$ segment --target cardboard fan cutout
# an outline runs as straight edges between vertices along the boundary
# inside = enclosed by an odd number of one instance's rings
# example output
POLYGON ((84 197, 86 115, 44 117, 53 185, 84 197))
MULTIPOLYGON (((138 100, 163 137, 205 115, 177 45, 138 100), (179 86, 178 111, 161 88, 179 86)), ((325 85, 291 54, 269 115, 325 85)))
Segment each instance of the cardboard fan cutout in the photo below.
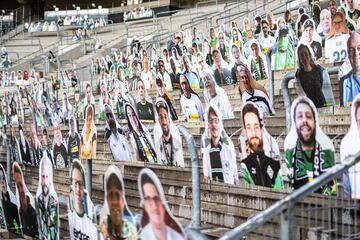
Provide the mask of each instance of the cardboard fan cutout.
POLYGON ((182 240, 187 239, 184 230, 179 222, 175 218, 172 214, 167 204, 162 186, 160 181, 156 174, 150 169, 145 168, 140 171, 138 178, 138 187, 141 200, 140 206, 143 207, 143 212, 140 225, 142 230, 141 229, 140 237, 141 239, 154 240, 161 238, 176 240, 182 240), (159 227, 164 234, 165 235, 160 236, 156 236, 159 231, 159 227), (156 226, 157 230, 153 231, 156 226), (155 212, 153 208, 157 208, 155 212))
POLYGON ((256 39, 252 39, 249 44, 250 52, 248 59, 248 66, 255 80, 262 80, 267 79, 269 78, 268 67, 266 56, 262 53, 261 48, 259 43, 256 39))
POLYGON ((55 121, 53 125, 54 132, 53 151, 53 157, 54 165, 58 168, 63 168, 68 167, 69 164, 68 159, 68 153, 67 151, 65 139, 63 139, 61 131, 61 124, 59 121, 55 121))
POLYGON ((71 181, 69 198, 68 201, 68 211, 69 227, 70 235, 71 239, 98 239, 98 234, 96 226, 95 211, 94 206, 87 192, 85 181, 85 171, 82 165, 78 160, 74 160, 70 172, 71 181))
POLYGON ((217 106, 218 108, 221 112, 224 119, 234 118, 234 113, 227 94, 223 88, 217 85, 217 84, 211 72, 203 71, 202 70, 201 75, 201 76, 204 80, 205 84, 204 93, 204 98, 207 105, 212 104, 210 105, 217 106))
POLYGON ((339 71, 340 89, 340 93, 341 105, 347 107, 345 106, 350 106, 353 100, 360 91, 360 82, 359 61, 357 50, 358 46, 360 43, 360 31, 353 31, 350 36, 348 40, 348 46, 349 53, 348 58, 341 67, 339 71))
POLYGON ((234 80, 232 77, 229 65, 228 64, 228 63, 223 60, 221 53, 218 49, 213 49, 212 51, 213 61, 214 59, 213 68, 213 74, 216 81, 218 85, 222 86, 225 85, 230 85, 236 82, 234 80))
POLYGON ((35 202, 38 221, 39 227, 39 239, 49 239, 56 240, 60 239, 59 226, 59 206, 58 197, 55 191, 53 180, 53 169, 52 164, 49 158, 45 155, 41 160, 39 167, 39 184, 37 189, 35 202))
POLYGON ((328 34, 330 30, 331 26, 331 12, 327 9, 323 9, 320 14, 320 23, 317 28, 317 33, 322 37, 326 37, 328 34))
POLYGON ((232 141, 225 131, 223 125, 222 114, 216 106, 210 105, 206 108, 205 117, 205 130, 203 136, 204 141, 205 139, 205 149, 203 149, 203 171, 205 178, 211 180, 228 184, 238 184, 239 180, 237 168, 236 155, 234 146, 232 141))
POLYGON ((86 109, 85 122, 83 127, 81 137, 82 135, 82 144, 81 155, 83 160, 92 159, 96 156, 97 136, 97 132, 95 124, 94 113, 95 110, 92 105, 89 105, 86 109))
POLYGON ((153 142, 152 138, 148 129, 141 123, 135 110, 131 104, 127 103, 126 102, 125 107, 126 118, 128 123, 128 127, 130 132, 130 141, 133 148, 135 152, 136 158, 139 161, 154 163, 158 162, 153 142))
MULTIPOLYGON (((340 152, 341 161, 344 162, 350 157, 354 155, 360 151, 359 143, 360 141, 360 121, 359 123, 360 115, 360 93, 355 98, 352 104, 351 109, 351 125, 349 131, 341 141, 340 152)), ((360 164, 358 163, 349 169, 348 174, 344 176, 344 197, 347 198, 352 197, 350 198, 360 199, 360 164)))
POLYGON ((32 165, 31 158, 31 152, 29 143, 25 135, 22 125, 19 125, 19 131, 20 139, 19 144, 21 159, 23 164, 30 166, 32 165))
POLYGON ((204 120, 203 115, 203 110, 202 103, 199 97, 199 96, 191 87, 188 80, 185 75, 181 74, 180 77, 181 92, 182 92, 180 99, 180 101, 182 112, 185 117, 186 121, 191 122, 197 122, 202 121, 204 120))
POLYGON ((30 126, 31 134, 30 144, 31 148, 31 165, 34 166, 38 166, 43 154, 41 144, 37 134, 36 126, 32 123, 30 126))
POLYGON ((38 238, 39 234, 38 229, 39 231, 38 225, 34 199, 27 187, 24 178, 23 173, 18 163, 14 162, 12 167, 16 188, 16 197, 18 205, 18 209, 21 223, 22 231, 24 235, 34 238, 38 238))
POLYGON ((331 27, 326 39, 325 46, 325 58, 327 58, 330 64, 331 63, 341 62, 345 61, 348 56, 347 49, 347 41, 349 37, 348 30, 346 27, 345 22, 345 17, 339 12, 337 12, 332 18, 331 27))
MULTIPOLYGON (((8 184, 7 177, 4 169, 2 165, 0 163, 0 173, 1 195, 1 202, 2 212, 4 212, 0 215, 5 219, 6 224, 5 227, 10 233, 18 235, 22 235, 22 232, 20 220, 18 209, 18 202, 16 198, 8 184)), ((3 227, 3 222, 1 221, 0 220, 1 229, 5 229, 3 227)))
POLYGON ((21 152, 20 150, 19 143, 15 135, 14 127, 11 124, 9 128, 10 133, 9 137, 10 149, 10 156, 11 162, 18 162, 21 166, 22 164, 21 152))
POLYGON ((78 159, 80 159, 80 152, 82 144, 80 135, 78 132, 77 126, 77 122, 74 116, 72 116, 69 120, 69 134, 67 140, 67 147, 68 151, 69 159, 71 163, 75 160, 78 159))
POLYGON ((144 120, 150 122, 154 122, 154 112, 153 105, 151 101, 151 99, 148 95, 144 85, 143 81, 139 79, 137 85, 138 83, 138 98, 137 107, 139 115, 138 115, 141 120, 144 120))
POLYGON ((105 108, 106 126, 106 133, 105 135, 110 149, 112 154, 113 160, 122 160, 131 161, 132 157, 127 138, 125 133, 121 127, 118 123, 114 114, 111 107, 109 105, 105 105, 104 110, 105 108))
POLYGON ((167 104, 163 98, 158 98, 155 105, 156 111, 156 123, 154 127, 154 132, 155 148, 157 156, 158 162, 159 163, 164 165, 173 166, 185 167, 184 160, 182 145, 182 139, 179 131, 173 122, 171 118, 171 114, 169 108, 167 104))
POLYGON ((136 225, 131 212, 128 207, 126 200, 125 193, 125 189, 123 180, 122 175, 119 168, 113 165, 110 165, 105 173, 104 189, 105 193, 104 205, 100 213, 100 229, 101 233, 100 235, 100 239, 138 239, 136 225))
POLYGON ((322 41, 321 37, 316 33, 315 27, 315 23, 312 19, 308 19, 303 23, 302 30, 302 35, 299 41, 298 45, 303 44, 308 46, 311 51, 312 56, 317 60, 318 59, 322 57, 322 44, 321 46, 322 41))
POLYGON ((241 159, 242 157, 241 167, 244 179, 247 183, 257 185, 278 189, 283 189, 283 184, 280 161, 280 153, 278 145, 276 141, 268 132, 263 124, 263 118, 261 113, 256 104, 249 102, 243 105, 242 112, 242 120, 243 128, 242 133, 239 138, 241 149, 241 159))
POLYGON ((271 105, 266 89, 253 78, 249 70, 246 65, 240 63, 237 67, 236 75, 240 82, 239 87, 239 91, 242 98, 242 103, 250 102, 254 102, 260 110, 263 116, 274 115, 275 111, 271 105))
POLYGON ((330 106, 335 104, 330 78, 328 73, 326 69, 319 65, 315 62, 311 55, 311 49, 308 45, 300 44, 297 49, 298 63, 298 68, 295 74, 295 77, 297 81, 297 87, 300 95, 304 95, 311 99, 317 108, 323 107, 330 106))
MULTIPOLYGON (((291 128, 284 142, 285 160, 286 160, 289 172, 290 185, 295 189, 297 189, 316 178, 335 165, 335 152, 333 144, 329 137, 322 131, 319 125, 319 120, 316 108, 312 101, 306 97, 297 97, 293 102, 291 108, 291 128)), ((336 181, 333 180, 328 183, 320 187, 316 192, 328 195, 336 195, 336 181)))

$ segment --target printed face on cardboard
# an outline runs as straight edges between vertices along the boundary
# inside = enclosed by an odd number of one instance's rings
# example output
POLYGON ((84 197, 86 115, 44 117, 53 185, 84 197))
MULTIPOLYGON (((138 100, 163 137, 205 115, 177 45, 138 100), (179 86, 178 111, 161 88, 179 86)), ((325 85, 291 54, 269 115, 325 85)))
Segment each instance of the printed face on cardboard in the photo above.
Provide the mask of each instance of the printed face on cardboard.
POLYGON ((62 125, 59 121, 55 121, 53 124, 54 137, 53 144, 53 153, 54 163, 57 168, 63 168, 67 167, 69 163, 68 160, 68 152, 66 146, 65 147, 66 144, 62 136, 61 129, 62 125))
MULTIPOLYGON (((340 156, 342 163, 344 163, 352 159, 352 157, 360 151, 359 147, 357 143, 360 139, 360 93, 354 99, 351 106, 351 124, 349 130, 341 142, 340 149, 340 156)), ((359 177, 360 165, 356 163, 356 165, 350 168, 348 172, 344 173, 343 183, 344 185, 344 197, 347 198, 360 199, 360 188, 359 181, 360 181, 359 177)))
POLYGON ((0 214, 0 228, 6 230, 10 232, 18 235, 22 235, 21 228, 18 211, 17 202, 15 197, 13 193, 8 185, 6 173, 2 165, 0 163, 0 181, 1 189, 0 200, 1 198, 0 207, 1 205, 0 214))
MULTIPOLYGON (((331 140, 322 130, 319 125, 318 113, 314 104, 308 97, 299 96, 293 102, 291 108, 291 128, 285 139, 284 143, 285 157, 289 170, 291 185, 296 189, 300 187, 315 178, 319 176, 330 168, 335 165, 335 155, 334 146, 331 140)), ((336 194, 336 181, 332 181, 317 190, 317 192, 324 194, 336 194)))
POLYGON ((154 132, 155 148, 158 160, 165 165, 179 166, 184 167, 184 161, 182 145, 182 139, 179 131, 171 119, 171 115, 169 107, 166 102, 163 98, 158 98, 155 104, 156 113, 155 120, 156 118, 156 123, 154 127, 154 132))
POLYGON ((82 131, 82 139, 83 143, 81 152, 82 156, 82 159, 91 159, 95 157, 96 155, 97 131, 94 118, 94 109, 92 105, 89 105, 86 109, 85 122, 82 131))
POLYGON ((124 184, 120 169, 113 165, 110 165, 105 173, 105 179, 104 184, 105 194, 104 205, 101 211, 100 216, 100 223, 101 233, 104 239, 114 237, 120 234, 126 234, 127 237, 132 236, 130 237, 137 238, 136 226, 134 222, 133 216, 127 205, 126 201, 124 184), (117 228, 116 226, 122 226, 122 229, 117 228))
POLYGON ((94 206, 86 190, 85 177, 85 171, 82 165, 79 160, 74 160, 70 172, 70 178, 71 182, 70 189, 70 193, 68 201, 68 213, 69 225, 70 237, 73 239, 88 239, 92 238, 97 239, 97 231, 95 223, 96 221, 94 213, 94 206))
POLYGON ((297 49, 298 65, 298 69, 296 73, 297 79, 299 83, 300 92, 304 92, 307 97, 311 99, 317 108, 323 107, 330 106, 335 104, 330 78, 327 70, 323 68, 316 64, 314 55, 311 47, 305 44, 299 44, 297 49), (316 72, 319 74, 312 74, 316 72), (309 85, 310 81, 312 83, 309 85))
POLYGON ((168 236, 170 235, 172 239, 186 239, 185 233, 182 227, 175 218, 170 211, 168 206, 166 202, 164 192, 160 180, 152 170, 145 168, 139 173, 138 182, 138 187, 141 199, 141 205, 143 208, 143 212, 141 222, 141 227, 142 229, 140 235, 141 239, 151 239, 151 236, 154 236, 154 229, 161 229, 164 231, 166 231, 168 236))
POLYGON ((243 105, 242 115, 243 131, 239 138, 243 160, 253 153, 262 155, 260 154, 264 153, 268 157, 277 160, 280 158, 280 154, 278 145, 276 141, 269 133, 266 129, 263 123, 263 116, 260 110, 256 104, 252 102, 248 102, 243 105))
POLYGON ((140 161, 155 163, 157 162, 156 153, 155 153, 153 141, 149 131, 140 121, 134 107, 131 104, 127 103, 125 105, 126 118, 128 123, 128 127, 130 132, 130 139, 133 149, 135 149, 136 159, 140 161))
POLYGON ((23 231, 23 234, 32 237, 38 237, 38 226, 36 214, 35 207, 34 199, 27 187, 24 178, 23 173, 18 163, 14 162, 12 167, 13 171, 14 181, 15 179, 16 193, 16 198, 18 203, 18 207, 20 219, 23 231))
POLYGON ((110 151, 112 152, 113 160, 126 160, 128 161, 132 159, 131 153, 129 147, 127 138, 125 133, 118 123, 112 109, 109 105, 105 105, 106 131, 106 135, 107 141, 109 145, 110 151))
POLYGON ((35 204, 39 222, 39 234, 41 238, 45 238, 50 235, 56 238, 60 237, 59 236, 59 204, 57 195, 54 188, 53 181, 53 171, 52 164, 49 158, 45 155, 41 160, 39 167, 39 183, 38 188, 36 194, 36 199, 35 204))

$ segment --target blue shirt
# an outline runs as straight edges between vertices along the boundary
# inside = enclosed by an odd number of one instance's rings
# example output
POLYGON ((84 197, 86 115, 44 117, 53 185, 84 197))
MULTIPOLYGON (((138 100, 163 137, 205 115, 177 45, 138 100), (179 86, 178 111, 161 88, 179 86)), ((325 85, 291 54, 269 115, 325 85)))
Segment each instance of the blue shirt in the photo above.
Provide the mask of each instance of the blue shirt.
POLYGON ((356 95, 360 93, 360 76, 356 76, 352 73, 350 74, 349 74, 342 79, 343 83, 343 91, 342 98, 343 106, 350 106, 350 105, 355 97, 356 95))

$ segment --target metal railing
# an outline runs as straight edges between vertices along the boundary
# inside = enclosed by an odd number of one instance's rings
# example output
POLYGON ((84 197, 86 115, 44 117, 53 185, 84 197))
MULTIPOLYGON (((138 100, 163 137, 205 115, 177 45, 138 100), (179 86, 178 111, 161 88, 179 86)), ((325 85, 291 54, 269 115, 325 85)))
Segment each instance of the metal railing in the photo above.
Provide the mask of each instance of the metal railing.
POLYGON ((191 224, 193 228, 200 228, 201 226, 201 210, 200 187, 200 164, 199 159, 197 155, 197 151, 196 151, 194 138, 186 127, 182 125, 178 125, 177 127, 182 134, 188 145, 192 166, 192 205, 193 203, 192 210, 192 222, 191 224))
MULTIPOLYGON (((284 99, 284 103, 286 111, 286 128, 289 133, 291 126, 291 99, 288 86, 290 81, 291 80, 295 78, 295 72, 290 72, 284 76, 284 78, 281 83, 281 89, 284 99)), ((336 74, 338 74, 339 68, 340 67, 332 67, 327 69, 329 75, 336 74)))
POLYGON ((346 158, 343 164, 336 165, 312 181, 306 184, 281 200, 280 200, 265 210, 256 215, 244 223, 227 233, 218 240, 229 240, 242 239, 250 234, 265 236, 269 238, 292 239, 318 239, 317 235, 321 236, 321 239, 359 239, 360 233, 359 211, 360 207, 356 200, 349 199, 345 199, 343 195, 338 193, 341 196, 310 195, 322 186, 340 176, 353 166, 360 163, 360 151, 355 154, 346 158), (269 228, 258 229, 268 223, 269 228))

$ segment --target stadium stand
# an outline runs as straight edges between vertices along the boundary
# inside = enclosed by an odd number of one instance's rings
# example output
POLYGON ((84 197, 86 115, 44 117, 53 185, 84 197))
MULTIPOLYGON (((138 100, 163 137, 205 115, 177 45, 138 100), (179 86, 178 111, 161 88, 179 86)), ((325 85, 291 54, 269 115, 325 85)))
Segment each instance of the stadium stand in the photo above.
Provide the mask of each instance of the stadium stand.
POLYGON ((349 0, 340 3, 333 0, 326 2, 286 1, 248 1, 200 1, 195 7, 177 10, 169 15, 151 11, 153 17, 115 23, 110 21, 100 27, 87 28, 87 37, 77 38, 79 26, 58 26, 54 34, 30 31, 24 22, 16 33, 10 32, 2 35, 0 74, 0 129, 2 144, 0 148, 0 180, 2 189, 0 211, 0 239, 13 239, 24 237, 47 239, 254 239, 360 239, 359 169, 360 123, 360 90, 357 76, 360 72, 360 37, 359 26, 360 7, 349 0), (9 58, 12 64, 1 64, 9 58), (338 7, 344 7, 345 16, 338 7))

